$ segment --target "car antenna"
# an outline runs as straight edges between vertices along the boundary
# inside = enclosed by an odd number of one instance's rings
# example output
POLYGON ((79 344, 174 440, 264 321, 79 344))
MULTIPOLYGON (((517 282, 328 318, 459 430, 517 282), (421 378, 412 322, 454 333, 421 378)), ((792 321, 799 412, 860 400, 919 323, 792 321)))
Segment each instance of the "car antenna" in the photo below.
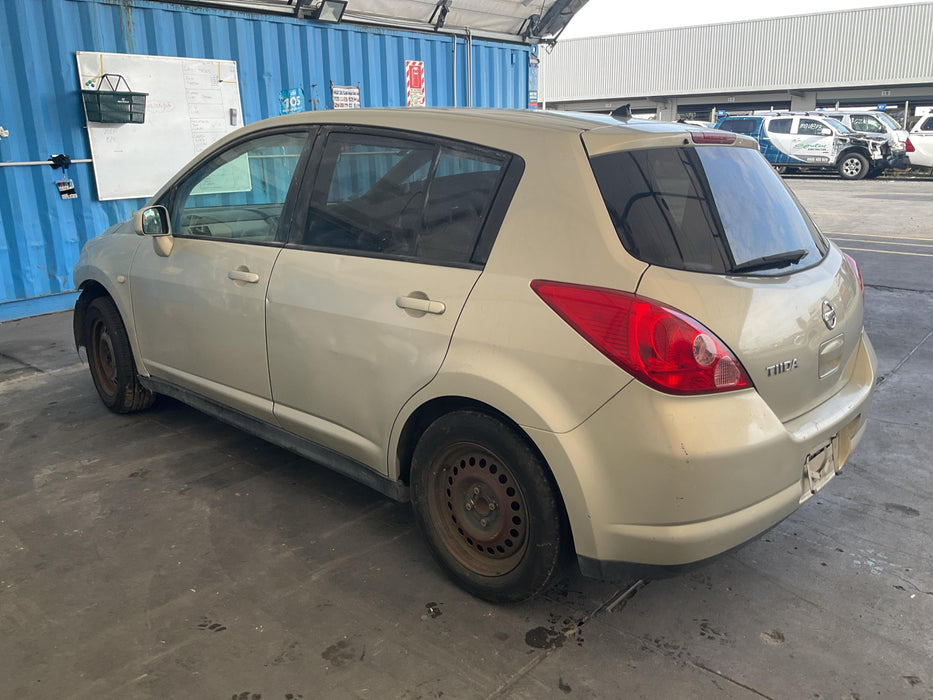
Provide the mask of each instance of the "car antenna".
POLYGON ((630 104, 625 104, 613 110, 610 114, 611 117, 619 121, 627 121, 632 118, 632 114, 630 104))

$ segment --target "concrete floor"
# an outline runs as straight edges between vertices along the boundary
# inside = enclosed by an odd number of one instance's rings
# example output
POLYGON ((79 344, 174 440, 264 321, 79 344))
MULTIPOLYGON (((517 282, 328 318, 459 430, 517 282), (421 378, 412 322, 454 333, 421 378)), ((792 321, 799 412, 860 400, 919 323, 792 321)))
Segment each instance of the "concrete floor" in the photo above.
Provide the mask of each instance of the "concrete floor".
POLYGON ((839 478, 790 518, 760 539, 689 573, 659 581, 596 582, 573 575, 537 601, 502 608, 475 600, 449 583, 429 557, 408 508, 171 400, 161 399, 151 411, 128 418, 111 414, 98 401, 86 368, 74 353, 68 313, 0 324, 0 698, 231 698, 235 700, 333 698, 933 698, 933 484, 929 454, 933 451, 933 267, 933 182, 788 180, 822 227, 859 260, 867 283, 867 326, 879 353, 881 377, 868 434, 839 478))

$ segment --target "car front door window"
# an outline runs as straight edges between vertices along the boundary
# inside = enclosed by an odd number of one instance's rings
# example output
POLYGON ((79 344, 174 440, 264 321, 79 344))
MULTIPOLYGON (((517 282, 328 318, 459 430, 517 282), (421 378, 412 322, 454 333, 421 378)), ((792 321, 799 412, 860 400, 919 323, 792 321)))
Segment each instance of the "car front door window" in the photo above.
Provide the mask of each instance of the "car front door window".
POLYGON ((823 128, 827 128, 822 123, 815 120, 807 119, 801 119, 798 128, 798 134, 812 136, 818 136, 822 134, 823 128))
POLYGON ((212 158, 200 167, 176 189, 173 206, 172 227, 177 236, 244 242, 274 244, 284 243, 284 232, 279 225, 288 190, 308 135, 302 132, 270 134, 233 147, 212 158))

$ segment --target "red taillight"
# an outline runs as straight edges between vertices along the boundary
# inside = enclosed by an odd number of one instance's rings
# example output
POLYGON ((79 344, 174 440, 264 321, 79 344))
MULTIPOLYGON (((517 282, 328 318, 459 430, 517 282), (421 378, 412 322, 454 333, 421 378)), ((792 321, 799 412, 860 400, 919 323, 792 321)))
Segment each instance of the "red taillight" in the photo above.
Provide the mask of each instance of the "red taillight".
POLYGON ((860 270, 856 262, 853 257, 846 253, 843 253, 843 255, 847 261, 853 272, 858 280, 861 292, 864 298, 864 284, 863 279, 861 275, 860 270))
POLYGON ((915 152, 915 148, 909 138, 907 138, 905 146, 906 148, 906 152, 909 153, 915 152))
POLYGON ((680 394, 701 394, 727 391, 751 387, 751 380, 738 360, 715 335, 701 324, 683 313, 643 297, 615 290, 534 279, 530 286, 555 312, 597 349, 618 365, 644 383, 667 393, 680 394))
POLYGON ((693 142, 697 144, 731 144, 735 142, 737 137, 734 133, 723 131, 690 131, 693 142))

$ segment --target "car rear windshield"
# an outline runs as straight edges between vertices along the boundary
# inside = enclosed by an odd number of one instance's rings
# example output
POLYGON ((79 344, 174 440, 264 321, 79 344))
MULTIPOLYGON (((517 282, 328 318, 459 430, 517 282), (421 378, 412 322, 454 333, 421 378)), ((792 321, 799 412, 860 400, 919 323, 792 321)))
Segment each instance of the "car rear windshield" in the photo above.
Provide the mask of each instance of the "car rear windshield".
POLYGON ((748 135, 754 134, 757 130, 761 120, 751 118, 747 119, 735 118, 723 120, 716 128, 730 131, 734 133, 738 133, 748 135))
POLYGON ((758 151, 743 147, 704 147, 658 148, 617 152, 591 157, 591 164, 602 195, 621 242, 629 253, 648 264, 705 273, 782 275, 812 266, 823 260, 829 245, 787 188, 758 151))

